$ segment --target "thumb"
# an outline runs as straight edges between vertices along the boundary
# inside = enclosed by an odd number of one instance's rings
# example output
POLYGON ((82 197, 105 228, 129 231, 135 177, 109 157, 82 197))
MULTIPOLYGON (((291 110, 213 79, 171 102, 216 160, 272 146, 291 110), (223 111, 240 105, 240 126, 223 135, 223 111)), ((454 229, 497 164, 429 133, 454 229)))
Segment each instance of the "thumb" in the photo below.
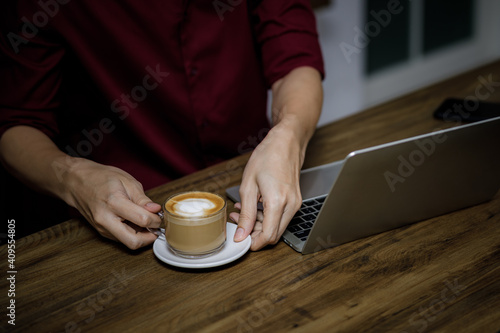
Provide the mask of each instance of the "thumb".
POLYGON ((161 210, 161 205, 158 204, 154 202, 148 197, 147 197, 142 189, 135 189, 131 191, 130 192, 130 198, 134 203, 150 212, 151 213, 155 213, 155 214, 161 210))
POLYGON ((147 210, 152 213, 157 213, 162 209, 161 205, 158 204, 150 200, 150 201, 143 205, 143 207, 147 210))
POLYGON ((234 239, 235 242, 239 242, 244 240, 252 231, 256 221, 257 207, 257 191, 256 190, 249 192, 240 194, 241 200, 241 210, 239 214, 238 223, 238 227, 235 234, 234 239))

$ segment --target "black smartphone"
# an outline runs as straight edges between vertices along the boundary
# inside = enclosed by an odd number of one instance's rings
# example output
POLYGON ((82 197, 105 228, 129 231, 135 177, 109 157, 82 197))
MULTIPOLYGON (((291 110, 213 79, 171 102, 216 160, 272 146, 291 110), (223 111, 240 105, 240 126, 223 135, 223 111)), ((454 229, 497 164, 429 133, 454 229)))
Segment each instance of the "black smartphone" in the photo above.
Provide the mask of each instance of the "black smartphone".
POLYGON ((496 117, 500 117, 500 103, 496 103, 480 101, 476 99, 468 99, 448 98, 434 111, 434 116, 435 118, 447 121, 466 122, 475 122, 496 117))

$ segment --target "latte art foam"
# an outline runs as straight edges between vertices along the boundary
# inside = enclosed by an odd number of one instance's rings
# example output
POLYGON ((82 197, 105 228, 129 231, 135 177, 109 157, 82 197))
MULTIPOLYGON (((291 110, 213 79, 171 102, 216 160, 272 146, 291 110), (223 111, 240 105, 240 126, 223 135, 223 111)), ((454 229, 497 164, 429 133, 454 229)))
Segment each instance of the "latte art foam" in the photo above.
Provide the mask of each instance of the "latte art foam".
MULTIPOLYGON (((187 218, 191 221, 195 221, 193 219, 201 218, 215 214, 225 207, 225 200, 221 197, 215 194, 204 192, 192 191, 194 192, 186 192, 171 197, 165 204, 165 209, 169 212, 181 218, 187 218)), ((201 219, 199 223, 204 223, 201 219)))
POLYGON ((172 207, 173 212, 178 215, 193 217, 200 216, 208 215, 211 210, 216 206, 214 203, 207 199, 201 198, 187 198, 174 204, 172 207))

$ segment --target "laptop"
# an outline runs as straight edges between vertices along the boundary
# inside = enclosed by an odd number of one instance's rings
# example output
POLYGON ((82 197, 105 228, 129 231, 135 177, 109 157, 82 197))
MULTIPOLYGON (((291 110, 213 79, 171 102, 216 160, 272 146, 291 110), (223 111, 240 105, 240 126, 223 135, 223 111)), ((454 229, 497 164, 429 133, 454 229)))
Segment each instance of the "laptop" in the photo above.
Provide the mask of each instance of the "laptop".
MULTIPOLYGON (((303 205, 291 221, 282 237, 285 242, 301 254, 308 254, 345 243, 484 202, 493 198, 500 187, 500 117, 490 119, 426 134, 352 152, 343 160, 301 171, 300 182, 303 205)), ((235 202, 240 201, 238 186, 227 189, 226 194, 235 202)))

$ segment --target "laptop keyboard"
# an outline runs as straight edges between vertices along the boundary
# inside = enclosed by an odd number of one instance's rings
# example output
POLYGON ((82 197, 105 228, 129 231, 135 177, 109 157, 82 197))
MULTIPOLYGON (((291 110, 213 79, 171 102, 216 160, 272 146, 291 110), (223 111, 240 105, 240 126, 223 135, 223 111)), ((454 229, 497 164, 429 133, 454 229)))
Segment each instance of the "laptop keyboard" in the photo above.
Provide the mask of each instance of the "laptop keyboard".
POLYGON ((288 225, 287 230, 303 241, 306 240, 310 232, 322 206, 325 200, 326 196, 322 196, 324 197, 320 197, 303 201, 301 208, 297 212, 288 225))

